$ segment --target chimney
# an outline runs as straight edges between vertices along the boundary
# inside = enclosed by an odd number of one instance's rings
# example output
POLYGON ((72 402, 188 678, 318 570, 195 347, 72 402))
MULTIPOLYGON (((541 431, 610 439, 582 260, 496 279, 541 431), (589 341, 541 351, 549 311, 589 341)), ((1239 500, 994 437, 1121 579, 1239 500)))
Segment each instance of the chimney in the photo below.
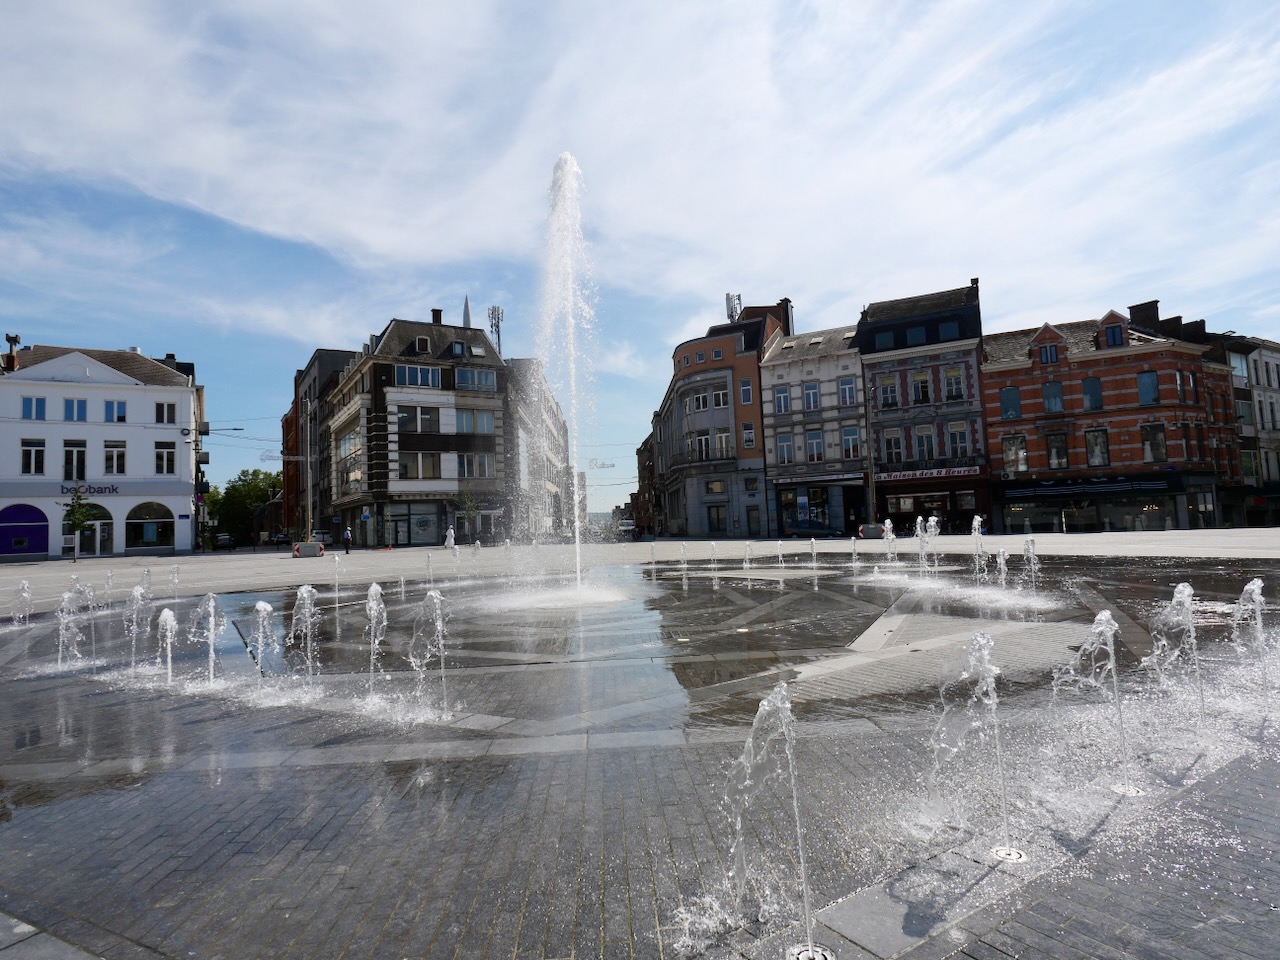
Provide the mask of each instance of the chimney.
POLYGON ((9 346, 9 350, 4 368, 11 373, 18 369, 19 363, 17 353, 17 346, 21 341, 20 336, 15 334, 6 334, 5 338, 9 346))
POLYGON ((1152 300, 1146 302, 1130 306, 1130 325, 1151 333, 1160 334, 1158 300, 1152 300))
POLYGON ((443 322, 442 317, 443 312, 441 308, 432 308, 431 312, 432 316, 432 323, 440 326, 443 322))

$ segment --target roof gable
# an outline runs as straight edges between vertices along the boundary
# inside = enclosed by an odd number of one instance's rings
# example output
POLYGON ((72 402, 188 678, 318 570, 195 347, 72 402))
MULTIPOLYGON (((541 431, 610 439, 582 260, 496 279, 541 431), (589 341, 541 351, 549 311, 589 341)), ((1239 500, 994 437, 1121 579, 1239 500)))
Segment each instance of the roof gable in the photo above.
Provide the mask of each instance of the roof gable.
POLYGON ((19 354, 20 368, 6 376, 11 379, 39 382, 61 382, 112 385, 140 385, 141 381, 109 366, 77 350, 68 351, 43 358, 27 356, 25 352, 19 354))

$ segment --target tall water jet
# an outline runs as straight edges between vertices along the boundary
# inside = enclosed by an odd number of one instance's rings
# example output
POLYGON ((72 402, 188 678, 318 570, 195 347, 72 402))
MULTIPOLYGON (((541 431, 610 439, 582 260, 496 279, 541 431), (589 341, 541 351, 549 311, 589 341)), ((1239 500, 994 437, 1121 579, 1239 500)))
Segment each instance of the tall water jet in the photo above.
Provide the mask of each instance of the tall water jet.
POLYGON ((831 956, 830 951, 813 941, 813 924, 808 885, 802 826, 800 822, 797 781, 794 758, 794 722, 788 688, 784 680, 760 704, 750 733, 741 755, 731 768, 725 794, 735 835, 729 857, 729 879, 739 910, 748 879, 746 844, 748 809, 766 785, 785 776, 790 786, 796 833, 806 939, 806 943, 790 949, 788 956, 813 957, 831 956))
POLYGON ((980 631, 973 634, 966 650, 966 662, 957 674, 944 679, 940 691, 943 708, 932 738, 935 755, 931 784, 932 793, 937 796, 942 763, 953 759, 973 731, 984 737, 989 728, 994 746, 994 756, 998 780, 1003 842, 992 850, 993 855, 1006 862, 1023 862, 1027 854, 1012 846, 1009 824, 1007 783, 1003 757, 996 681, 1001 671, 990 659, 994 643, 990 633, 980 631))
POLYGON ((1072 661, 1053 671, 1053 689, 1055 698, 1062 689, 1073 688, 1078 691, 1097 690, 1114 701, 1124 783, 1113 788, 1116 792, 1129 796, 1139 796, 1144 792, 1132 784, 1129 769, 1129 753, 1115 657, 1115 640, 1120 628, 1108 610, 1097 613, 1087 639, 1080 647, 1072 661))
POLYGON ((922 579, 927 572, 928 561, 927 560, 927 547, 928 543, 924 519, 923 517, 917 515, 915 526, 915 536, 917 544, 918 554, 918 571, 922 579))
POLYGON ((374 681, 378 668, 381 646, 386 634, 387 616, 382 588, 375 582, 370 585, 367 594, 365 607, 368 620, 367 633, 370 651, 369 694, 372 698, 374 681))
POLYGON ((308 678, 312 677, 317 668, 315 643, 321 617, 316 590, 309 584, 305 584, 298 588, 292 615, 290 630, 290 636, 296 638, 302 647, 308 678))
POLYGON ((172 685, 172 650, 177 634, 178 626, 176 616, 170 608, 163 608, 158 619, 157 630, 160 645, 165 657, 167 681, 168 685, 172 685))
POLYGON ((433 657, 440 656, 441 701, 441 713, 446 718, 451 716, 448 703, 445 655, 445 618, 443 606, 443 595, 432 589, 420 603, 415 617, 409 651, 409 661, 417 676, 417 698, 423 700, 427 670, 433 657))
POLYGON ((1021 585, 1027 587, 1032 596, 1036 595, 1039 581, 1040 563, 1036 555, 1034 537, 1028 537, 1024 539, 1023 558, 1023 568, 1021 576, 1021 585))
POLYGON ((169 577, 171 592, 171 599, 176 602, 178 596, 180 583, 180 569, 179 565, 175 564, 171 566, 169 577))
POLYGON ((339 603, 341 575, 343 570, 342 558, 337 554, 334 554, 333 575, 333 589, 335 616, 337 616, 337 610, 339 603))
POLYGON ((1007 552, 1002 548, 997 550, 996 558, 997 584, 1003 591, 1007 586, 1007 578, 1008 574, 1007 563, 1007 552))
POLYGON ((777 565, 780 570, 784 568, 784 553, 782 540, 777 540, 777 565))
POLYGON ((81 617, 79 597, 73 589, 63 593, 60 604, 56 611, 56 618, 59 626, 58 637, 58 669, 64 667, 64 662, 80 658, 79 642, 82 638, 80 622, 81 617))
POLYGON ((981 586, 988 582, 988 556, 984 548, 982 535, 983 519, 981 515, 975 514, 971 526, 971 531, 973 542, 973 573, 975 585, 981 586))
POLYGON ((850 567, 852 568, 856 568, 858 559, 857 550, 857 535, 850 537, 851 548, 850 567))
POLYGON ((1155 670, 1162 685, 1167 684, 1166 671, 1178 658, 1184 649, 1189 651, 1198 697, 1200 723, 1204 722, 1205 700, 1193 612, 1194 591, 1190 584, 1183 582, 1175 587, 1173 599, 1153 618, 1150 631, 1153 642, 1153 652, 1142 661, 1142 666, 1155 670))
POLYGON ((552 178, 537 351, 547 368, 550 382, 568 392, 568 451, 572 496, 571 505, 576 578, 580 589, 582 582, 580 511, 583 495, 579 487, 580 394, 585 395, 591 377, 586 361, 591 355, 590 340, 594 321, 588 252, 582 231, 580 201, 583 186, 581 170, 572 155, 564 152, 556 162, 552 178))
POLYGON ((34 607, 30 586, 28 580, 22 580, 15 591, 11 606, 12 623, 17 626, 24 626, 28 624, 34 607))
POLYGON ((96 660, 96 621, 94 614, 96 608, 95 599, 95 592, 92 584, 85 582, 75 584, 74 591, 82 620, 87 622, 88 626, 91 651, 89 656, 96 660))
POLYGON ((125 605, 123 620, 126 635, 130 641, 130 671, 136 668, 137 647, 139 638, 149 636, 150 630, 150 621, 153 605, 143 583, 139 583, 132 588, 125 605))
POLYGON ((883 530, 884 550, 886 562, 896 562, 896 537, 892 520, 886 517, 883 524, 883 530))
POLYGON ((225 615, 221 609, 215 594, 207 593, 191 613, 188 631, 189 637, 193 643, 206 643, 208 650, 208 678, 210 685, 214 684, 216 672, 216 644, 227 624, 225 615))
POLYGON ((1233 608, 1232 619, 1232 641, 1239 653, 1246 655, 1251 649, 1259 662, 1264 701, 1270 713, 1271 689, 1267 665, 1269 649, 1263 628, 1263 612, 1265 608, 1263 593, 1263 581, 1259 578, 1254 578, 1247 584, 1233 608))
POLYGON ((254 626, 250 639, 251 648, 254 652, 260 685, 265 672, 265 659, 269 650, 278 645, 272 620, 274 612, 272 606, 264 601, 258 601, 255 605, 255 619, 254 626))
POLYGON ((816 538, 811 538, 810 542, 811 564, 811 569, 816 569, 818 565, 816 538))

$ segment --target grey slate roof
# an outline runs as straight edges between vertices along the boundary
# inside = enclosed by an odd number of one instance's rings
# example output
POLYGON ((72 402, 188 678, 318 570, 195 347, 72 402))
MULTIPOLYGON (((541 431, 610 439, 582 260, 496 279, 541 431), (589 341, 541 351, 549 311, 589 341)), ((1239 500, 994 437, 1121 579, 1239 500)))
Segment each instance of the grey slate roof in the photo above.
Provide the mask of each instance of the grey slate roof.
MULTIPOLYGON (((996 333, 986 333, 983 338, 984 362, 995 363, 1027 359, 1031 344, 1044 327, 996 333)), ((1102 320, 1093 319, 1047 325, 1062 335, 1068 356, 1080 357, 1099 349, 1097 335, 1103 324, 1102 320)), ((1168 339, 1147 334, 1130 329, 1129 333, 1130 344, 1156 343, 1168 339)))
POLYGON ((191 385, 191 379, 163 363, 127 350, 109 350, 41 345, 37 344, 21 349, 17 355, 20 370, 72 353, 80 353, 111 368, 122 374, 147 385, 184 387, 191 385))
POLYGON ((484 329, 476 327, 464 327, 420 321, 392 319, 380 336, 373 354, 380 357, 408 357, 453 359, 446 354, 453 342, 462 340, 467 346, 467 364, 490 364, 501 366, 502 361, 484 329), (429 338, 430 350, 422 354, 415 348, 419 337, 429 338), (473 355, 471 347, 483 348, 483 355, 473 355))
POLYGON ((867 305, 863 312, 863 319, 870 321, 878 321, 940 313, 978 302, 978 287, 970 285, 963 287, 893 300, 874 302, 867 305))
POLYGON ((762 365, 772 362, 785 362, 829 355, 844 350, 850 350, 855 346, 854 337, 857 329, 857 325, 851 325, 808 332, 796 333, 790 336, 779 336, 769 345, 761 361, 762 365))

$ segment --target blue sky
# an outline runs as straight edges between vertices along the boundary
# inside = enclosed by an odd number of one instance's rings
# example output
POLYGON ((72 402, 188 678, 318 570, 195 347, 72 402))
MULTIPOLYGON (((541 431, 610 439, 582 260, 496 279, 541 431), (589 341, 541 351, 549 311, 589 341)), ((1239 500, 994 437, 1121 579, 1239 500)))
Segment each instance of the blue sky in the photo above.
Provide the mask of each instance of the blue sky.
POLYGON ((558 155, 572 152, 584 173, 583 220, 595 290, 594 409, 581 431, 580 460, 616 465, 588 470, 591 510, 622 502, 635 484, 634 452, 668 381, 671 348, 722 319, 726 291, 753 305, 792 299, 801 331, 852 323, 865 303, 962 285, 980 276, 986 330, 1089 318, 1145 300, 1216 328, 1280 338, 1280 19, 1269 2, 824 2, 467 4, 288 0, 190 3, 0 2, 0 316, 26 342, 141 349, 196 361, 213 425, 244 430, 212 438, 211 477, 221 483, 279 446, 279 419, 291 397, 292 375, 316 347, 354 348, 394 316, 426 320, 435 306, 456 323, 466 294, 478 319, 491 303, 505 308, 504 354, 530 355, 537 324, 550 177, 558 155))

